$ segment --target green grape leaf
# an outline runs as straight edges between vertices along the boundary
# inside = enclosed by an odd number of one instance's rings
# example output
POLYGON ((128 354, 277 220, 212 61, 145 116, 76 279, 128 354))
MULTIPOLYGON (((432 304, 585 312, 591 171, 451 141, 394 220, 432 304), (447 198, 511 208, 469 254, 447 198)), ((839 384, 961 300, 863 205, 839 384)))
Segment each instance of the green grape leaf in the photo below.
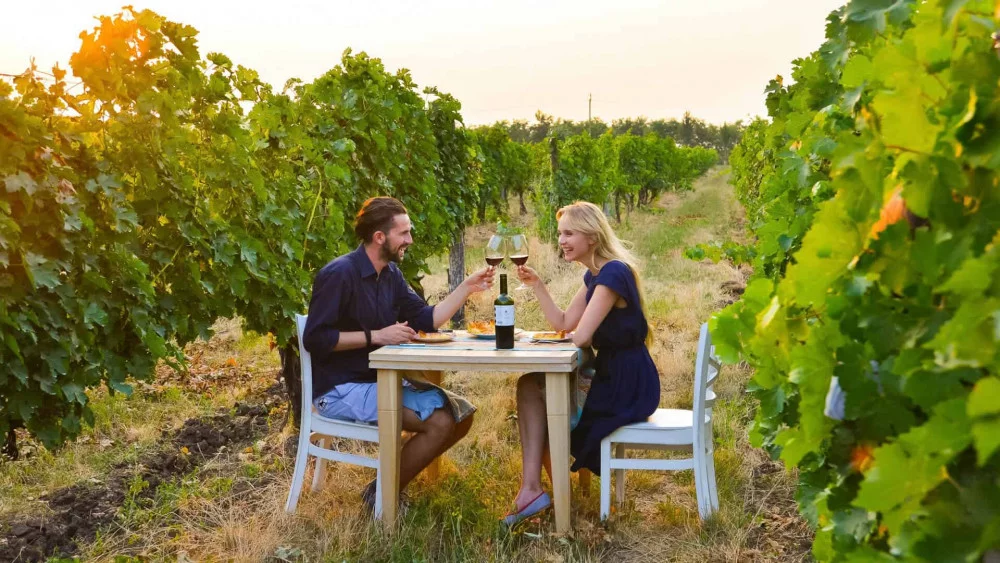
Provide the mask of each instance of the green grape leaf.
POLYGON ((796 428, 787 428, 780 431, 775 438, 775 444, 781 447, 781 459, 791 467, 798 466, 806 456, 815 449, 816 445, 814 441, 806 438, 804 432, 796 428))
POLYGON ((83 388, 83 387, 75 383, 66 383, 62 385, 62 390, 63 394, 68 401, 77 403, 81 405, 86 405, 88 400, 83 388))
POLYGON ((881 117, 881 128, 883 141, 890 146, 904 147, 909 150, 930 153, 934 148, 941 126, 930 122, 925 117, 926 107, 918 92, 903 93, 886 91, 878 94, 872 101, 873 108, 881 117))
POLYGON ((897 441, 882 446, 875 450, 873 464, 866 474, 854 503, 858 507, 884 513, 884 523, 892 534, 899 534, 906 523, 921 512, 920 507, 926 494, 947 478, 946 465, 970 443, 972 438, 970 425, 965 413, 965 400, 960 398, 937 404, 931 417, 926 423, 900 435, 897 441))
POLYGON ((23 170, 14 175, 8 176, 4 179, 5 188, 8 193, 12 193, 22 191, 29 196, 33 196, 37 190, 37 184, 33 178, 23 170))
POLYGON ((972 258, 965 260, 956 272, 943 284, 938 289, 939 291, 971 296, 982 293, 993 284, 995 272, 997 268, 997 261, 985 256, 977 258, 972 258))
POLYGON ((57 264, 43 256, 30 252, 26 252, 23 259, 25 265, 25 269, 29 276, 30 281, 35 288, 44 287, 52 289, 62 284, 59 278, 59 268, 57 264))
POLYGON ((844 68, 841 81, 844 87, 848 89, 863 85, 872 75, 874 69, 871 61, 863 55, 857 55, 850 58, 844 68))
POLYGON ((945 368, 972 367, 979 367, 991 364, 996 356, 997 340, 997 318, 1000 313, 1000 298, 969 300, 962 303, 949 320, 943 324, 933 339, 925 346, 935 351, 935 359, 938 365, 945 368))
POLYGON ((967 414, 971 417, 981 417, 1000 414, 1000 378, 992 376, 980 379, 976 384, 969 396, 967 408, 967 414))
POLYGON ((977 453, 978 466, 985 466, 991 457, 1000 447, 1000 419, 996 418, 973 423, 972 430, 973 439, 977 453))
POLYGON ((91 302, 87 306, 86 310, 84 312, 84 322, 90 324, 95 323, 102 326, 106 325, 108 318, 108 314, 96 303, 91 302))
POLYGON ((823 302, 825 297, 837 278, 846 273, 851 262, 861 249, 863 239, 858 224, 846 214, 845 203, 842 199, 836 198, 821 204, 812 229, 806 234, 801 247, 795 256, 798 263, 791 266, 779 290, 784 301, 793 302, 803 306, 817 305, 823 302))

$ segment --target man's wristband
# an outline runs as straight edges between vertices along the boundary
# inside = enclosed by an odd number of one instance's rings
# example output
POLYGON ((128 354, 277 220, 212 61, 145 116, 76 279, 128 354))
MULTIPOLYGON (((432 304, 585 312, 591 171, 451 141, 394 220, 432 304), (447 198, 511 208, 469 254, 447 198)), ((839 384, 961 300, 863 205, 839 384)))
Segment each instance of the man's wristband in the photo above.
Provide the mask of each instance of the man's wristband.
POLYGON ((363 329, 365 336, 366 342, 366 346, 370 348, 372 345, 372 335, 371 330, 366 328, 367 329, 363 329))

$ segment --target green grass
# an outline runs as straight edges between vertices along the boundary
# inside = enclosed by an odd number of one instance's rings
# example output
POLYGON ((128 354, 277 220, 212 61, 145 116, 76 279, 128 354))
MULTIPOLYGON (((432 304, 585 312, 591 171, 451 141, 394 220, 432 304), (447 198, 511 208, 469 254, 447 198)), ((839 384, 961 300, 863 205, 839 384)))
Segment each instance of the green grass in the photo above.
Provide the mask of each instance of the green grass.
MULTIPOLYGON (((282 511, 294 461, 285 452, 285 442, 295 437, 289 429, 273 432, 246 451, 226 451, 196 470, 160 485, 150 499, 131 498, 121 509, 116 526, 104 531, 83 555, 90 560, 113 560, 116 555, 155 559, 233 560, 386 561, 584 561, 801 560, 810 535, 793 508, 794 479, 782 471, 754 472, 770 464, 763 453, 748 446, 747 431, 755 406, 742 390, 750 374, 744 368, 725 366, 716 388, 721 397, 715 413, 716 461, 721 510, 706 523, 698 519, 692 472, 628 472, 625 507, 605 525, 598 520, 598 479, 586 497, 573 479, 573 534, 554 535, 551 512, 508 533, 497 525, 519 488, 520 464, 513 391, 515 374, 448 374, 445 383, 481 407, 470 435, 446 455, 441 480, 431 484, 421 477, 408 490, 414 502, 393 536, 361 513, 359 491, 375 474, 363 468, 333 464, 324 490, 304 493, 294 517, 282 511)), ((742 215, 724 175, 711 171, 690 193, 666 195, 653 209, 634 212, 618 229, 621 236, 634 242, 642 267, 647 308, 656 339, 651 351, 661 373, 662 407, 690 408, 696 332, 724 297, 721 284, 745 279, 746 273, 724 264, 697 263, 683 258, 683 249, 693 244, 742 236, 742 215)), ((176 378, 139 390, 131 400, 93 393, 99 423, 83 439, 54 454, 41 450, 30 459, 0 467, 0 500, 0 516, 41 510, 40 504, 25 499, 103 472, 154 447, 160 429, 178 425, 185 418, 228 406, 251 390, 272 384, 278 355, 270 350, 266 335, 242 334, 231 323, 222 325, 219 338, 203 346, 201 360, 217 371, 231 357, 251 375, 220 380, 219 385, 196 394, 176 378), (112 440, 112 445, 100 447, 100 438, 112 440)), ((556 300, 564 305, 581 284, 582 269, 560 262, 553 247, 533 241, 530 263, 547 281, 556 300)), ((530 294, 516 294, 518 327, 544 329, 544 319, 530 294)), ((467 231, 466 269, 479 269, 491 225, 467 231)), ((434 257, 423 287, 432 301, 446 293, 446 257, 434 257)), ((491 318, 493 294, 480 294, 469 301, 468 318, 491 318)))

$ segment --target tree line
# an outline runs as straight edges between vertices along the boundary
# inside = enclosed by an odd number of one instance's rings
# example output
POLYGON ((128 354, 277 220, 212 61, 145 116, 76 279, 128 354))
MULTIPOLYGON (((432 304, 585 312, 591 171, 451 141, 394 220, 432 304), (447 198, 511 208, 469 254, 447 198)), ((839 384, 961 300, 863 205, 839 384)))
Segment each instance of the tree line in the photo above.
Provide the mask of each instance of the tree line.
POLYGON ((741 121, 716 125, 695 117, 686 111, 681 119, 650 119, 641 116, 615 119, 609 124, 598 118, 585 121, 565 120, 537 111, 533 123, 523 120, 504 121, 500 122, 507 131, 511 139, 520 143, 539 143, 550 137, 565 138, 587 132, 595 138, 609 132, 615 136, 627 134, 642 136, 651 133, 663 139, 669 138, 679 145, 686 147, 699 147, 716 150, 721 162, 726 164, 732 149, 739 141, 745 126, 741 121))

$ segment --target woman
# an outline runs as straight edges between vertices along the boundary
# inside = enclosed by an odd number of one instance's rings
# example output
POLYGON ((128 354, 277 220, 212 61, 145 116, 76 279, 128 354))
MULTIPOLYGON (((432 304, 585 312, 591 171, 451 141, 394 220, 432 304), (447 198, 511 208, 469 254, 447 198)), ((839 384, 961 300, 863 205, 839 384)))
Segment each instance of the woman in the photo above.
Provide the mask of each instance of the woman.
MULTIPOLYGON (((635 260, 615 234, 598 206, 585 202, 577 202, 559 210, 557 214, 560 247, 565 260, 579 263, 586 267, 582 285, 565 311, 558 307, 535 271, 525 266, 519 267, 518 275, 522 282, 533 289, 546 319, 554 330, 573 331, 573 344, 582 348, 592 346, 596 349, 595 374, 579 420, 571 432, 571 452, 575 459, 571 471, 585 468, 600 475, 600 441, 625 424, 644 420, 657 409, 660 393, 658 373, 647 348, 648 330, 635 260)), ((548 457, 546 409, 542 374, 528 374, 519 379, 517 392, 518 424, 522 447, 522 483, 515 500, 515 510, 504 518, 504 523, 512 525, 549 507, 552 502, 541 486, 542 464, 551 475, 548 457)))

